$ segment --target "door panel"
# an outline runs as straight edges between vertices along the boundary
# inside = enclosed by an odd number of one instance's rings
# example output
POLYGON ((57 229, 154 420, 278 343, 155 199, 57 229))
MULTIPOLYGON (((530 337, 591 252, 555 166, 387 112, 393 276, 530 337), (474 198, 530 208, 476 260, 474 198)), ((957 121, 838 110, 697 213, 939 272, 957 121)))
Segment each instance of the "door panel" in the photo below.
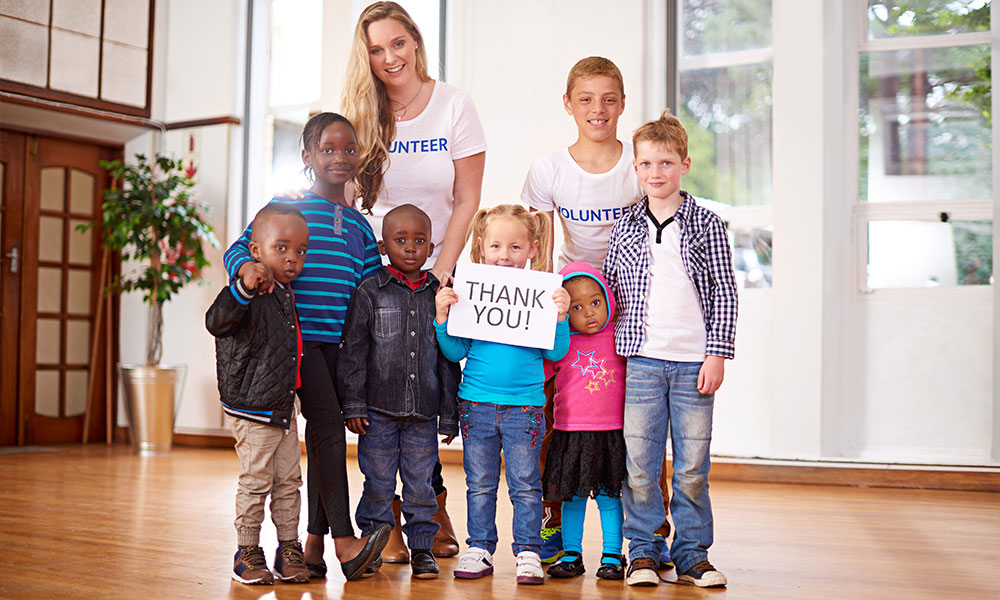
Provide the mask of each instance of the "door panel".
POLYGON ((24 264, 21 258, 21 232, 24 171, 25 136, 21 134, 0 130, 0 445, 11 445, 23 443, 23 436, 19 439, 19 420, 17 396, 18 388, 18 339, 20 288, 19 272, 24 264))
MULTIPOLYGON (((58 139, 30 135, 22 136, 23 192, 19 198, 7 199, 9 206, 21 202, 21 260, 17 307, 20 314, 16 348, 17 368, 18 443, 40 444, 81 441, 83 435, 94 337, 95 315, 101 292, 99 228, 81 234, 75 226, 100 218, 101 191, 108 187, 108 177, 98 161, 113 159, 121 150, 58 139)), ((106 404, 99 399, 91 407, 89 439, 102 439, 106 404)), ((98 335, 97 358, 97 389, 104 390, 104 336, 98 335)), ((5 134, 4 147, 9 154, 16 153, 8 146, 5 134)), ((13 303, 4 298, 4 310, 13 303)), ((5 345, 4 365, 9 355, 5 345)))

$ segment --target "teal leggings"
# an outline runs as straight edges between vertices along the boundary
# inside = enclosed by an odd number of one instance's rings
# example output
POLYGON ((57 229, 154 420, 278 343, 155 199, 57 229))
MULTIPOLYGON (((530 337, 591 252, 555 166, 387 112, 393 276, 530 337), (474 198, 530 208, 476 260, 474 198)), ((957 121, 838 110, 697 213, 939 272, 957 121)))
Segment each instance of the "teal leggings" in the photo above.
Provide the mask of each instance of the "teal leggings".
MULTIPOLYGON (((623 523, 623 511, 621 499, 598 495, 596 499, 602 528, 603 548, 602 553, 607 554, 620 555, 623 541, 622 527, 623 523)), ((568 551, 574 551, 582 554, 582 542, 587 501, 587 497, 575 497, 570 501, 563 501, 562 506, 562 524, 563 550, 568 551)), ((601 562, 618 563, 615 559, 603 558, 601 562)))

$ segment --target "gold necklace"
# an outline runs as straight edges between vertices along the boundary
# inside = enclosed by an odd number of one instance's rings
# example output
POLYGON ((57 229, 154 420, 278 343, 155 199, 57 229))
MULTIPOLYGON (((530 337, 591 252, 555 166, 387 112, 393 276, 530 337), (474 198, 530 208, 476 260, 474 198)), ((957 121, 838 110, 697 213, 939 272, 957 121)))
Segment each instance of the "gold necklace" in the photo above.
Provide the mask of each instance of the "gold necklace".
MULTIPOLYGON (((394 109, 393 112, 398 113, 396 116, 396 121, 400 121, 405 114, 408 108, 417 98, 421 92, 423 85, 424 81, 421 81, 417 91, 413 98, 399 109, 394 109)), ((397 104, 401 104, 400 103, 393 101, 397 104)))

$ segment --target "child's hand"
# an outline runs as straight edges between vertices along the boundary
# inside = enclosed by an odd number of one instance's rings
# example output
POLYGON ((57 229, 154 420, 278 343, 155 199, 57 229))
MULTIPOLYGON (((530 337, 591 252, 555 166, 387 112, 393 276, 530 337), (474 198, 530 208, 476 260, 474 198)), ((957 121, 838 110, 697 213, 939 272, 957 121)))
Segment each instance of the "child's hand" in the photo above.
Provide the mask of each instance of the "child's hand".
POLYGON ((249 261, 240 266, 237 276, 242 278, 244 286, 249 290, 256 290, 256 294, 271 293, 274 288, 274 282, 273 275, 269 267, 255 261, 249 261))
POLYGON ((445 445, 450 445, 455 438, 455 436, 453 435, 447 435, 449 436, 444 436, 443 440, 442 440, 445 445))
POLYGON ((450 310, 450 306, 458 301, 458 296, 453 288, 441 287, 438 291, 435 298, 436 314, 436 323, 443 324, 447 321, 450 310))
POLYGON ((558 321, 562 321, 566 319, 567 314, 570 302, 570 297, 568 292, 562 287, 558 287, 552 295, 552 299, 559 313, 558 321))
POLYGON ((720 387, 723 381, 724 375, 724 357, 713 355, 707 355, 699 372, 697 383, 698 390, 702 395, 714 394, 720 387))
POLYGON ((348 429, 352 432, 359 435, 365 435, 366 429, 370 424, 367 418, 361 417, 354 417, 347 419, 346 424, 348 429))

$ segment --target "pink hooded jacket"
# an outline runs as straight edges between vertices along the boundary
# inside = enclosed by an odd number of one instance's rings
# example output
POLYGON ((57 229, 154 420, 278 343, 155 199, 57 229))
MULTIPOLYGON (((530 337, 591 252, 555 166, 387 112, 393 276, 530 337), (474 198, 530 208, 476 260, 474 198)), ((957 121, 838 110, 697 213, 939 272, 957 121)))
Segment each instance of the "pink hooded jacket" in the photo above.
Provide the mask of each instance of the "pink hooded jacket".
POLYGON ((570 278, 583 275, 593 278, 603 290, 608 309, 609 320, 597 333, 587 335, 571 330, 569 350, 563 359, 556 361, 544 361, 546 379, 555 375, 556 392, 554 398, 554 428, 565 431, 597 431, 623 429, 626 362, 615 351, 614 327, 611 319, 615 313, 615 300, 600 272, 588 264, 577 261, 569 264, 560 271, 564 282, 570 278))

